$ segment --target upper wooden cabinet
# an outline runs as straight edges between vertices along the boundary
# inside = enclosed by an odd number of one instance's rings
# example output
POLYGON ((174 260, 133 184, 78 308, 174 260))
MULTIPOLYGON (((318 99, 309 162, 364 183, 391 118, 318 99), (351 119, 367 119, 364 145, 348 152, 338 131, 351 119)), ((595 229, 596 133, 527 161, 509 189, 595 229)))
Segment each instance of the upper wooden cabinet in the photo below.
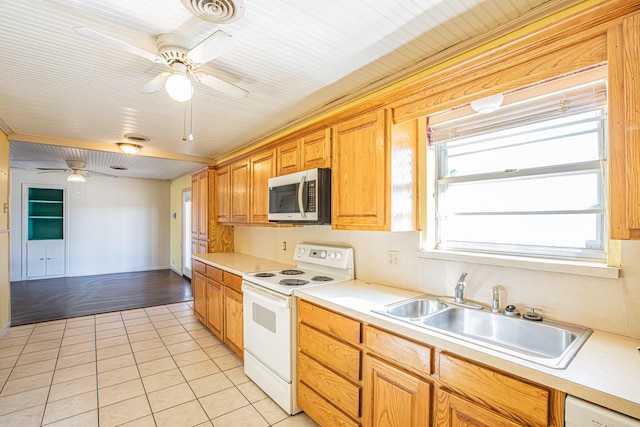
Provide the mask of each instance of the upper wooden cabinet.
POLYGON ((230 164, 230 211, 231 215, 230 222, 240 224, 249 222, 249 205, 250 165, 249 158, 230 164))
POLYGON ((230 224, 268 224, 268 179, 276 175, 276 149, 258 151, 248 158, 244 158, 231 164, 219 167, 216 171, 216 218, 218 222, 230 224))
POLYGON ((388 216, 390 199, 388 190, 389 158, 389 140, 385 133, 385 111, 381 109, 373 112, 366 113, 344 121, 333 127, 332 203, 332 228, 340 229, 386 230, 389 222, 388 216))
POLYGON ((277 176, 309 169, 331 167, 331 129, 325 128, 308 134, 301 137, 290 140, 281 144, 276 148, 277 168, 277 176))
POLYGON ((230 180, 231 182, 230 173, 230 167, 229 165, 216 169, 215 176, 216 174, 215 196, 216 206, 215 210, 216 220, 222 223, 226 223, 230 222, 230 180))
POLYGON ((192 253, 197 254, 211 252, 226 252, 233 251, 233 228, 221 225, 216 219, 216 207, 214 203, 214 191, 216 187, 216 180, 217 176, 212 167, 207 167, 196 172, 191 176, 192 192, 192 253))
POLYGON ((640 13, 623 20, 621 24, 609 29, 607 35, 608 47, 609 107, 609 141, 610 153, 609 178, 611 234, 612 239, 640 239, 640 109, 640 92, 638 88, 638 77, 640 73, 640 51, 637 46, 640 38, 640 13))
POLYGON ((250 211, 249 220, 251 224, 260 223, 268 223, 268 179, 276 175, 276 151, 272 149, 257 154, 251 157, 250 162, 250 185, 249 189, 250 193, 250 211))
POLYGON ((393 231, 407 231, 416 229, 417 160, 418 130, 419 119, 392 126, 383 108, 344 120, 333 127, 332 159, 332 229, 343 229, 393 231))

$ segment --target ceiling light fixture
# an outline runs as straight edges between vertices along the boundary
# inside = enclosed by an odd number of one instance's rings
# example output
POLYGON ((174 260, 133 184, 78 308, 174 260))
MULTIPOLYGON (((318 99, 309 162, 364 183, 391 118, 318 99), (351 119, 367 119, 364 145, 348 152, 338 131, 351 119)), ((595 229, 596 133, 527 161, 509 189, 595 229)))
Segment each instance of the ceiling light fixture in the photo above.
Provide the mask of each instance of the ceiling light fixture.
POLYGON ((131 143, 117 143, 118 146, 121 151, 127 154, 134 155, 136 154, 143 148, 142 145, 135 144, 131 143))
POLYGON ((191 80, 187 75, 187 65, 177 62, 173 64, 174 72, 166 79, 165 88, 170 97, 176 101, 181 102, 187 101, 192 98, 193 90, 191 80))
POLYGON ((77 172, 75 172, 73 173, 67 177, 67 181, 69 182, 73 182, 82 183, 86 182, 86 180, 84 176, 77 172))
POLYGON ((479 99, 471 102, 471 107, 477 112, 481 114, 486 114, 491 113, 497 110, 502 104, 504 100, 504 95, 501 93, 498 94, 479 99))

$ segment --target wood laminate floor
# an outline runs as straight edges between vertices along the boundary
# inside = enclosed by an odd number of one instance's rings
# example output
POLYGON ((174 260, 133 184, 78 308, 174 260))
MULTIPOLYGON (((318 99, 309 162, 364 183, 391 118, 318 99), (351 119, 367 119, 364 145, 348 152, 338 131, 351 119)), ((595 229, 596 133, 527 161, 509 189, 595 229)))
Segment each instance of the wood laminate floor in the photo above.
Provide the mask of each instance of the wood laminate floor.
POLYGON ((193 300, 190 281, 172 271, 173 270, 160 270, 87 276, 21 281, 11 282, 11 325, 15 326, 40 322, 131 309, 183 302, 193 300))

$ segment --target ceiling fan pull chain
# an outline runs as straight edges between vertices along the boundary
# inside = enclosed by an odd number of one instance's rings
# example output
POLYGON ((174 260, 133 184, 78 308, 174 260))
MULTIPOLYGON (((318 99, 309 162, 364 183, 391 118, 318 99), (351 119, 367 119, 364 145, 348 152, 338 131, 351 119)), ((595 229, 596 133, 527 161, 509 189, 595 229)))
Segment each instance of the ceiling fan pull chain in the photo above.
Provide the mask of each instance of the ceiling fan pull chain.
POLYGON ((187 139, 187 134, 186 136, 187 129, 186 131, 187 121, 187 116, 186 118, 187 110, 187 104, 185 101, 184 105, 183 116, 183 132, 182 141, 186 141, 187 139))

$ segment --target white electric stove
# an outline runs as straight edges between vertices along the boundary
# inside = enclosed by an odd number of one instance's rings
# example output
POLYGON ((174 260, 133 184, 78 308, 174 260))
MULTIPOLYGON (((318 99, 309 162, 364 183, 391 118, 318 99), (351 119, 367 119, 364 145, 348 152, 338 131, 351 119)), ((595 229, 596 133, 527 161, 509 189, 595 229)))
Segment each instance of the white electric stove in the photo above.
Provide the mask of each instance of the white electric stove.
POLYGON ((243 275, 244 343, 244 364, 245 374, 267 393, 271 398, 289 414, 294 414, 300 411, 296 403, 296 371, 295 356, 297 343, 295 322, 297 317, 296 308, 291 295, 295 289, 332 284, 354 279, 354 270, 353 249, 348 247, 303 243, 297 245, 293 258, 298 264, 292 269, 252 273, 243 275))

